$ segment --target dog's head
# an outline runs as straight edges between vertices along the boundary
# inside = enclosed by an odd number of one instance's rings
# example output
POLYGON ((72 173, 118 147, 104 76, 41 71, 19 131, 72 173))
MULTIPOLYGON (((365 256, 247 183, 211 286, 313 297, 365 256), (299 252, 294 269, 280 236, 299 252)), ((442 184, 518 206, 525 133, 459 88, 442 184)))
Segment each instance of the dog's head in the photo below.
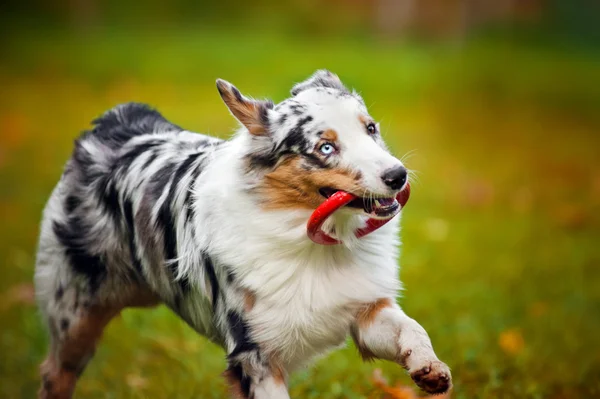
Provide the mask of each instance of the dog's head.
POLYGON ((369 114, 362 98, 355 92, 349 91, 335 74, 325 70, 319 70, 307 80, 294 86, 291 91, 292 97, 276 105, 269 101, 254 100, 246 97, 230 83, 217 79, 217 87, 228 108, 244 127, 248 138, 248 147, 245 154, 246 172, 255 178, 257 183, 253 188, 260 196, 266 207, 277 209, 314 209, 336 191, 341 190, 354 194, 359 198, 346 205, 347 209, 374 217, 385 217, 395 212, 398 206, 395 196, 407 184, 407 171, 401 162, 389 153, 380 135, 379 126, 369 114))

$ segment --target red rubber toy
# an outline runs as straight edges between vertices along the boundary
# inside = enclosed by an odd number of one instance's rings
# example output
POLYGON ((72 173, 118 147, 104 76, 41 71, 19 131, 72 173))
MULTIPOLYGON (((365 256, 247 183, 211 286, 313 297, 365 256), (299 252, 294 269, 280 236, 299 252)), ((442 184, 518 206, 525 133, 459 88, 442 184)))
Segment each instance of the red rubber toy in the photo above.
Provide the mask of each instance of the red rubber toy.
MULTIPOLYGON (((307 235, 313 242, 323 245, 331 245, 340 244, 341 242, 325 233, 321 228, 327 218, 340 208, 357 198, 355 195, 342 191, 338 191, 332 195, 313 212, 307 223, 307 235)), ((383 219, 376 219, 372 218, 368 219, 364 228, 358 229, 355 233, 358 238, 362 237, 376 230, 386 224, 402 210, 409 199, 410 193, 410 186, 408 183, 405 188, 397 194, 396 199, 400 205, 397 212, 389 218, 383 219)))

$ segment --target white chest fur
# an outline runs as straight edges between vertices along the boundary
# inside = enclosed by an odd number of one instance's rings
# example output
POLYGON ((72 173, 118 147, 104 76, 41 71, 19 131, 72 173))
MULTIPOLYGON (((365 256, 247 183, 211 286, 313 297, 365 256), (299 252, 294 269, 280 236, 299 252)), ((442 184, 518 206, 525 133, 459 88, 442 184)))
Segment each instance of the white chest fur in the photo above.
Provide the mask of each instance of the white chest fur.
MULTIPOLYGON (((394 293, 397 288, 391 269, 386 282, 379 280, 383 275, 382 270, 372 270, 373 274, 382 273, 373 279, 367 268, 360 265, 341 265, 335 268, 328 268, 324 265, 315 264, 301 269, 297 269, 286 279, 285 284, 277 288, 267 283, 251 287, 257 294, 256 305, 247 317, 253 332, 254 338, 270 351, 275 352, 286 367, 292 369, 304 364, 315 356, 343 343, 349 331, 357 308, 363 304, 394 293)), ((295 269, 288 263, 278 262, 271 267, 295 269)))
POLYGON ((237 283, 254 294, 257 299, 251 311, 245 315, 255 341, 268 351, 276 353, 288 370, 302 365, 315 356, 342 343, 348 334, 350 325, 358 307, 384 297, 395 297, 400 287, 398 276, 398 245, 399 217, 348 248, 343 245, 325 246, 312 243, 306 236, 306 222, 311 211, 265 211, 244 192, 243 183, 236 174, 236 159, 222 158, 217 160, 199 181, 195 204, 198 227, 195 245, 206 248, 235 274, 237 283))
POLYGON ((351 250, 342 246, 326 247, 306 242, 298 248, 289 247, 284 244, 265 245, 248 238, 226 252, 220 250, 220 258, 233 267, 242 285, 254 293, 257 301, 247 317, 254 340, 267 350, 276 354, 289 370, 302 366, 316 356, 343 343, 350 330, 350 325, 359 307, 383 297, 394 297, 399 290, 398 271, 395 246, 395 238, 384 240, 397 229, 392 226, 388 232, 382 231, 376 236, 365 238, 364 245, 351 250))

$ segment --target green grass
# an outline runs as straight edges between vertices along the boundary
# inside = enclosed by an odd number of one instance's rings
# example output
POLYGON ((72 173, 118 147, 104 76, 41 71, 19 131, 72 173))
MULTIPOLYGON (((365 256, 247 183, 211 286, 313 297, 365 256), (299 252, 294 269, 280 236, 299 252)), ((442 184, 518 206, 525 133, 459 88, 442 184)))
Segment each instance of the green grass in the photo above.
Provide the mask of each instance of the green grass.
MULTIPOLYGON (((600 71, 598 57, 484 42, 463 47, 402 45, 340 39, 312 40, 253 33, 239 34, 205 31, 131 33, 115 30, 77 36, 48 32, 15 35, 3 46, 0 73, 0 250, 0 398, 31 398, 38 387, 37 365, 45 355, 46 333, 27 294, 33 271, 36 237, 41 210, 71 150, 74 137, 98 114, 117 103, 133 100, 148 102, 158 107, 169 119, 191 130, 225 135, 236 126, 215 92, 214 79, 222 76, 248 94, 282 100, 293 83, 324 66, 335 71, 350 85, 360 89, 395 153, 414 151, 407 162, 420 176, 403 217, 403 251, 401 276, 406 288, 400 304, 428 330, 439 356, 452 367, 455 386, 453 398, 588 398, 600 395, 600 250, 600 135, 600 71)), ((194 333, 164 307, 153 310, 127 310, 107 330, 101 347, 78 385, 78 396, 88 398, 220 398, 226 391, 219 375, 225 364, 222 351, 194 333)), ((391 384, 412 384, 399 367, 385 363, 363 364, 351 344, 291 378, 291 394, 297 398, 380 398, 384 395, 371 381, 372 370, 380 367, 391 384)))

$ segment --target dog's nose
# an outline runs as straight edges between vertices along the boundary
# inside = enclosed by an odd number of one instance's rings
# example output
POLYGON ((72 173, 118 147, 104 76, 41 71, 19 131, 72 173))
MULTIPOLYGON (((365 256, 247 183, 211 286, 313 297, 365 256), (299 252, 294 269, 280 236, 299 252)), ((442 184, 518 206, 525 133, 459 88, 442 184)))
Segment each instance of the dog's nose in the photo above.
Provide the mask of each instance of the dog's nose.
POLYGON ((382 179, 387 186, 394 190, 397 190, 403 187, 406 182, 407 178, 407 169, 403 166, 399 166, 389 169, 382 174, 382 179))

